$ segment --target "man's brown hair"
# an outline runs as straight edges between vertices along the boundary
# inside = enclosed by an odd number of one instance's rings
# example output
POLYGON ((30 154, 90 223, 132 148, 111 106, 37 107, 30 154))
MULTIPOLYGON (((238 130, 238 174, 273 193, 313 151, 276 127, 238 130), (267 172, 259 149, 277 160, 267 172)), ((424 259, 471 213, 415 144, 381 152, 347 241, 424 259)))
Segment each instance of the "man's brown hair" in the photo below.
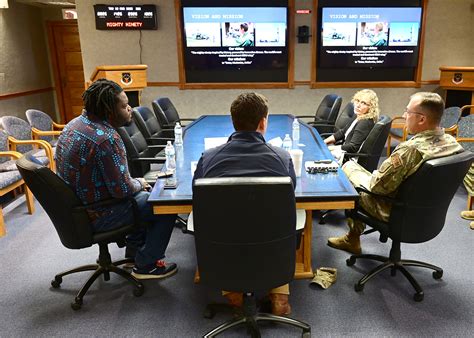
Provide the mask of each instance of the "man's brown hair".
POLYGON ((444 110, 445 105, 443 100, 440 95, 435 93, 429 92, 420 92, 412 95, 411 98, 415 97, 419 97, 421 99, 419 105, 419 106, 429 119, 438 124, 441 120, 444 110))
POLYGON ((236 131, 256 131, 259 123, 262 119, 268 115, 268 101, 266 97, 260 94, 253 92, 247 92, 239 95, 232 103, 230 109, 233 124, 236 131))

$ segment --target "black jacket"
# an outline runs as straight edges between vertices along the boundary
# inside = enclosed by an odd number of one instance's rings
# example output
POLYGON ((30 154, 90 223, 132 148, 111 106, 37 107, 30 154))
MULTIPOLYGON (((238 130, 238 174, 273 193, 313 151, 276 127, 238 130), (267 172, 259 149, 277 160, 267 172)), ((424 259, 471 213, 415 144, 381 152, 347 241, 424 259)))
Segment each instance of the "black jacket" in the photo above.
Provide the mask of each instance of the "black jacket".
POLYGON ((352 153, 356 153, 360 148, 362 144, 366 139, 375 124, 373 119, 363 119, 358 121, 354 127, 348 135, 346 139, 344 139, 346 131, 347 131, 351 124, 351 123, 347 124, 342 130, 337 131, 334 135, 336 142, 344 140, 341 149, 347 152, 352 153))

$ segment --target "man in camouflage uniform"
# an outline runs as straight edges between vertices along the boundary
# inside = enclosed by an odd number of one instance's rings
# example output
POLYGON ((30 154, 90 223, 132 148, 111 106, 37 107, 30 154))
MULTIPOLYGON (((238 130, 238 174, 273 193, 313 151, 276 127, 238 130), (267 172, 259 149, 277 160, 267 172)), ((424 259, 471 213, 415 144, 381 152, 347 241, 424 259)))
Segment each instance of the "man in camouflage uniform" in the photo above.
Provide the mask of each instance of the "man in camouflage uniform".
MULTIPOLYGON (((438 94, 425 92, 421 92, 412 95, 404 113, 405 123, 409 134, 414 135, 410 140, 400 143, 391 155, 381 164, 380 169, 370 173, 354 161, 348 161, 342 168, 355 188, 361 186, 374 193, 394 197, 401 183, 421 166, 423 162, 434 158, 447 156, 464 150, 451 135, 447 135, 439 125, 444 109, 444 102, 438 94)), ((356 254, 361 254, 360 237, 365 228, 365 224, 360 221, 348 219, 349 232, 341 237, 333 237, 328 239, 329 246, 356 254)), ((372 216, 383 221, 388 221, 391 209, 390 202, 376 198, 362 192, 358 203, 372 216)))

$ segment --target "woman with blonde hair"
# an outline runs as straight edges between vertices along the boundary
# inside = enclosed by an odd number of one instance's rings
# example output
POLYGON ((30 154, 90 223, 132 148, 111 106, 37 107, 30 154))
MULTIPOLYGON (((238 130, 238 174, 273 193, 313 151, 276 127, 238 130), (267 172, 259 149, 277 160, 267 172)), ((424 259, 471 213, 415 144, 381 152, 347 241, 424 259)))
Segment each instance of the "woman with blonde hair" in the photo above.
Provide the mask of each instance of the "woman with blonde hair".
POLYGON ((369 89, 364 89, 355 93, 352 99, 352 103, 354 104, 354 112, 357 118, 342 129, 338 131, 324 140, 326 144, 330 145, 343 141, 342 145, 338 146, 329 146, 329 148, 335 157, 340 157, 342 152, 355 153, 358 151, 379 118, 379 111, 378 98, 375 92, 369 89))

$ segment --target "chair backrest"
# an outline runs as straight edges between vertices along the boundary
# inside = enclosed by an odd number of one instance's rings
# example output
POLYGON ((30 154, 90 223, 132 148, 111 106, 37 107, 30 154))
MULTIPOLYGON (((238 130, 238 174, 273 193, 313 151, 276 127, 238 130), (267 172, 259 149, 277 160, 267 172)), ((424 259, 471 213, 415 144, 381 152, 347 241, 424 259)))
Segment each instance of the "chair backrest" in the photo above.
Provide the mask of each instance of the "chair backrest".
POLYGON ((335 94, 327 94, 323 99, 319 105, 316 111, 315 116, 315 121, 325 120, 330 123, 334 123, 339 112, 342 102, 342 98, 335 94))
POLYGON ((447 211, 451 201, 474 159, 474 154, 466 151, 458 154, 426 161, 416 172, 410 176, 401 184, 396 196, 398 202, 393 205, 390 216, 389 237, 396 241, 412 243, 419 243, 427 241, 438 235, 444 226, 447 211))
POLYGON ((152 101, 152 107, 161 128, 167 128, 167 126, 171 125, 171 122, 167 119, 166 115, 159 102, 158 99, 152 101))
POLYGON ((333 131, 337 131, 342 129, 347 125, 351 123, 356 118, 356 114, 354 112, 354 106, 352 102, 348 102, 344 108, 339 113, 335 121, 335 130, 333 131))
POLYGON ((474 152, 474 114, 473 114, 462 117, 458 123, 458 133, 457 137, 461 139, 459 142, 465 150, 470 150, 468 151, 474 152))
POLYGON ((142 133, 145 138, 149 138, 153 135, 159 133, 162 129, 157 119, 155 114, 147 107, 143 106, 137 106, 139 107, 134 107, 132 111, 133 117, 138 127, 142 133))
POLYGON ((443 128, 449 128, 455 126, 458 122, 461 117, 461 108, 459 107, 449 107, 444 110, 442 118, 440 122, 440 126, 443 128))
POLYGON ((171 101, 168 97, 161 97, 151 103, 154 109, 161 126, 164 128, 164 127, 160 120, 164 121, 163 116, 163 114, 167 122, 164 124, 173 125, 180 119, 180 118, 178 113, 175 107, 171 101), (160 112, 161 117, 157 115, 157 110, 160 112), (156 110, 155 107, 160 108, 156 110), (152 104, 154 103, 155 105, 152 104))
POLYGON ((362 156, 357 159, 357 162, 363 167, 370 172, 374 170, 378 167, 378 163, 386 142, 391 127, 392 121, 389 116, 382 115, 372 129, 366 139, 361 146, 358 152, 360 154, 365 154, 369 156, 362 156))
POLYGON ((129 169, 132 177, 143 177, 146 173, 150 171, 150 164, 142 161, 134 161, 138 158, 153 158, 159 151, 155 148, 150 148, 148 145, 144 136, 133 119, 130 125, 118 128, 117 130, 123 141, 126 149, 129 169))
MULTIPOLYGON (((32 138, 31 131, 31 127, 28 122, 20 118, 13 116, 4 116, 0 119, 4 130, 11 136, 18 140, 31 140, 32 138)), ((16 151, 21 153, 25 153, 32 150, 32 145, 17 145, 16 151)))
MULTIPOLYGON (((49 115, 39 110, 33 109, 28 109, 25 113, 30 126, 35 128, 41 131, 53 131, 53 121, 49 115)), ((53 140, 53 136, 41 136, 40 139, 50 142, 53 140)))
MULTIPOLYGON (((0 152, 8 151, 9 149, 8 139, 8 135, 5 131, 0 129, 0 152)), ((2 163, 11 160, 11 158, 2 156, 1 158, 0 156, 0 163, 2 163)))
POLYGON ((17 162, 18 169, 26 184, 51 219, 63 245, 68 248, 73 249, 78 249, 88 247, 93 244, 93 231, 85 208, 80 208, 83 204, 70 187, 58 176, 48 168, 35 162, 33 158, 27 155, 20 158, 17 162))
POLYGON ((250 292, 260 290, 267 290, 287 283, 293 279, 295 267, 296 233, 296 214, 295 197, 292 183, 290 177, 230 177, 228 178, 211 178, 197 179, 193 187, 193 208, 196 251, 201 281, 206 284, 219 289, 241 292, 250 292))

